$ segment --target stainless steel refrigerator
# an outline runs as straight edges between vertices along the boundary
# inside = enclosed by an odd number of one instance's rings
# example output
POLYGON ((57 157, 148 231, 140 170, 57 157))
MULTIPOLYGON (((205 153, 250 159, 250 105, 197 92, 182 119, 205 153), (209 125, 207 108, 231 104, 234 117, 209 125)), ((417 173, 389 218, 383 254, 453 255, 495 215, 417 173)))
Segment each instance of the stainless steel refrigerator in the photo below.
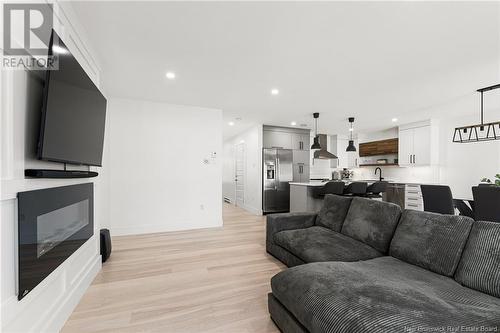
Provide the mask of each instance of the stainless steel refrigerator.
POLYGON ((263 151, 263 213, 288 212, 290 207, 290 190, 289 183, 293 178, 292 149, 266 148, 263 151))

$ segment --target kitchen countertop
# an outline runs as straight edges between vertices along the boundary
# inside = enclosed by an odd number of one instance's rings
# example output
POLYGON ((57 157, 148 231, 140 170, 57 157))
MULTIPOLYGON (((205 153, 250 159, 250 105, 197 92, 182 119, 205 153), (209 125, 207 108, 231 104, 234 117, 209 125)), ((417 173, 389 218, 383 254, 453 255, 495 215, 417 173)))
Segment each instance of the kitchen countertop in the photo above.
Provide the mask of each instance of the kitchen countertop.
POLYGON ((293 185, 302 186, 319 187, 324 186, 325 182, 291 182, 288 184, 293 185))
MULTIPOLYGON (((327 183, 326 182, 316 181, 312 181, 310 182, 291 182, 288 184, 293 185, 300 186, 319 187, 323 186, 327 183)), ((342 181, 346 184, 348 184, 352 182, 362 182, 373 183, 379 181, 378 179, 372 179, 356 180, 352 179, 354 180, 340 180, 342 181)), ((390 180, 386 180, 389 181, 390 183, 390 180)))

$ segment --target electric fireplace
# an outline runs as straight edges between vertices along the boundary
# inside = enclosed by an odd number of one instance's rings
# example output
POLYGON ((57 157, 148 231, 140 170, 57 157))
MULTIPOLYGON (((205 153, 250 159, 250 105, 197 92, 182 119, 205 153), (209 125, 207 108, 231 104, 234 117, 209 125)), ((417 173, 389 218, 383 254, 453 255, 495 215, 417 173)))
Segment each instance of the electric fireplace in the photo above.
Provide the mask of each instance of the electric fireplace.
POLYGON ((19 219, 18 232, 18 299, 21 300, 25 296, 82 245, 93 235, 93 183, 82 184, 31 191, 18 193, 18 215, 19 219))

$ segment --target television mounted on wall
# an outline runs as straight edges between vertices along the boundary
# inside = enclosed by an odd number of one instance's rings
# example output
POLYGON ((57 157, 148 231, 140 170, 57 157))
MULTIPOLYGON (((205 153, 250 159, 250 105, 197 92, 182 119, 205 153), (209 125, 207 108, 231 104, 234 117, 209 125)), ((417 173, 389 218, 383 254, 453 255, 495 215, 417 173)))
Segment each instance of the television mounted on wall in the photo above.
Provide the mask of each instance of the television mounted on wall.
POLYGON ((47 70, 44 86, 42 111, 37 153, 38 159, 72 164, 94 166, 102 166, 102 161, 107 101, 103 95, 59 36, 53 29, 49 46, 49 56, 58 56, 58 69, 47 70))

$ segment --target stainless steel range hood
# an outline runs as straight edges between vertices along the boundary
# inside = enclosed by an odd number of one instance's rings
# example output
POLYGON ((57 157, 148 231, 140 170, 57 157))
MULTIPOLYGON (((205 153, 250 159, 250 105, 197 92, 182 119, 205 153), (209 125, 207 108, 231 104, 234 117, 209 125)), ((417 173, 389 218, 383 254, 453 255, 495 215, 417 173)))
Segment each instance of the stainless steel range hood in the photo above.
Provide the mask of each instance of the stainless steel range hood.
POLYGON ((338 159, 338 157, 327 150, 327 142, 328 138, 327 135, 323 134, 318 134, 320 146, 321 146, 321 149, 314 151, 313 155, 315 159, 338 159))

